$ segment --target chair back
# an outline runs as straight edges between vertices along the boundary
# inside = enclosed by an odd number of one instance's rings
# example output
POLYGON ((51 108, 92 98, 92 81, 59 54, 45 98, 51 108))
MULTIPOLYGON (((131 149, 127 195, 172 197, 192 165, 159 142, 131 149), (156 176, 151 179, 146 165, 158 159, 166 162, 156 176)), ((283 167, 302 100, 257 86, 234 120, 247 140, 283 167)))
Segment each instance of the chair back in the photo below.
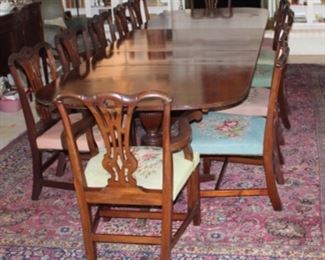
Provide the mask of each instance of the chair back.
POLYGON ((53 109, 49 109, 43 106, 36 104, 36 111, 42 120, 43 126, 39 128, 37 126, 37 121, 33 113, 31 105, 28 99, 27 88, 31 89, 33 93, 58 81, 58 75, 56 69, 54 57, 51 50, 51 47, 48 43, 42 42, 33 47, 24 47, 17 53, 11 54, 8 60, 8 64, 10 72, 13 77, 21 102, 27 129, 27 132, 32 150, 37 149, 36 139, 39 134, 44 131, 47 125, 53 124, 56 120, 52 120, 53 109))
POLYGON ((276 51, 278 47, 279 40, 281 29, 286 25, 290 26, 291 29, 291 27, 293 22, 294 14, 290 7, 290 3, 286 0, 281 0, 277 12, 275 22, 274 30, 273 45, 272 47, 274 51, 276 51))
MULTIPOLYGON (((35 122, 27 96, 26 90, 29 89, 33 93, 37 92, 40 89, 54 83, 58 78, 55 61, 51 46, 47 42, 42 42, 33 47, 24 47, 17 53, 11 54, 8 60, 8 66, 15 82, 16 87, 19 94, 26 120, 33 122, 35 122)), ((42 106, 36 106, 39 116, 44 120, 50 118, 50 111, 42 106)), ((26 122, 27 126, 30 122, 26 122)))
POLYGON ((77 71, 79 76, 85 76, 89 72, 91 55, 90 48, 89 35, 86 29, 82 26, 78 26, 74 29, 67 29, 60 33, 55 36, 55 46, 57 50, 63 69, 63 78, 67 77, 71 71, 77 71), (80 67, 84 62, 86 65, 86 72, 82 74, 80 71, 80 67))
POLYGON ((118 4, 113 10, 117 28, 120 40, 121 39, 126 38, 130 31, 129 29, 127 16, 126 15, 126 6, 122 4, 118 4))
POLYGON ((100 132, 106 148, 104 157, 102 163, 103 167, 112 175, 108 182, 108 187, 136 187, 136 183, 132 175, 139 165, 132 151, 130 143, 131 131, 131 126, 134 112, 138 105, 148 102, 159 102, 162 110, 163 156, 163 164, 166 171, 172 172, 171 152, 170 143, 170 121, 171 99, 163 93, 157 92, 145 92, 135 95, 124 95, 117 93, 105 93, 92 97, 72 95, 61 96, 56 99, 57 106, 62 118, 65 130, 72 169, 75 176, 75 181, 83 188, 87 187, 80 160, 80 156, 78 151, 65 104, 65 99, 75 99, 82 103, 91 113, 94 117, 100 132))
POLYGON ((107 12, 109 11, 105 11, 100 14, 100 15, 104 20, 105 21, 107 22, 109 30, 110 30, 110 40, 112 43, 116 41, 116 29, 114 23, 113 25, 112 13, 111 11, 107 12))
POLYGON ((133 12, 136 20, 137 26, 139 28, 141 28, 143 24, 143 21, 141 12, 140 1, 138 0, 128 0, 128 1, 133 12))
POLYGON ((145 19, 144 24, 144 28, 147 28, 149 20, 150 20, 150 15, 148 7, 147 0, 135 0, 139 2, 139 5, 142 11, 141 13, 144 13, 144 17, 145 19))
POLYGON ((271 90, 269 98, 267 117, 265 129, 264 140, 264 153, 272 156, 273 151, 274 151, 273 147, 274 141, 276 137, 276 133, 275 129, 277 129, 279 104, 278 105, 279 96, 283 86, 283 79, 286 68, 289 55, 289 49, 287 41, 282 41, 277 53, 273 74, 272 81, 271 90))
POLYGON ((138 28, 138 26, 135 12, 134 11, 133 6, 129 1, 122 4, 124 5, 126 12, 127 10, 126 16, 127 14, 127 19, 131 27, 131 29, 132 31, 138 28))
POLYGON ((94 15, 89 21, 89 31, 92 41, 94 48, 94 55, 97 61, 105 57, 106 53, 106 47, 108 46, 108 42, 106 38, 105 28, 104 27, 104 23, 105 21, 103 16, 99 15, 94 15))

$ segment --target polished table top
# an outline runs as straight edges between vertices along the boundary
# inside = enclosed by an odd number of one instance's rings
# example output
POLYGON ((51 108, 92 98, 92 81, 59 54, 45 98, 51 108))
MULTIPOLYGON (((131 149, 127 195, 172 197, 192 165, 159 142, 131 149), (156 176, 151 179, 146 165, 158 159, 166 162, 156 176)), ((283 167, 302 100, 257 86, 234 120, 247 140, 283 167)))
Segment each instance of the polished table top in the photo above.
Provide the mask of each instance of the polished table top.
POLYGON ((268 16, 267 10, 250 8, 234 8, 234 14, 232 18, 212 18, 192 19, 188 13, 183 11, 165 12, 151 21, 148 30, 136 30, 128 39, 116 44, 112 56, 99 62, 86 78, 70 81, 63 85, 57 84, 55 88, 37 93, 36 97, 37 101, 45 105, 50 102, 59 94, 65 94, 72 93, 91 96, 103 92, 113 91, 130 94, 148 90, 159 90, 165 92, 173 98, 173 110, 182 110, 220 108, 236 105, 244 100, 248 94, 265 28, 268 16))

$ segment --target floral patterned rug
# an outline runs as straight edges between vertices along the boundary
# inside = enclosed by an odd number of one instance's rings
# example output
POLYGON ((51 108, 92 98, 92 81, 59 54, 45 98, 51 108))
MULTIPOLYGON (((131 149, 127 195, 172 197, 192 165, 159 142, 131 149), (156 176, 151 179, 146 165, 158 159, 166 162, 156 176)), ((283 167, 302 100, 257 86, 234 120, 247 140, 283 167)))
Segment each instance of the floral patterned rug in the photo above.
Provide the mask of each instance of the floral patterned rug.
MULTIPOLYGON (((292 126, 290 130, 284 130, 286 144, 283 148, 285 163, 283 170, 286 181, 284 185, 278 185, 283 205, 283 212, 274 212, 267 197, 223 198, 202 199, 202 224, 197 227, 190 225, 172 251, 172 259, 325 259, 324 233, 325 229, 325 151, 325 67, 314 65, 289 65, 285 81, 287 86, 291 112, 290 117, 292 126)), ((27 139, 24 134, 0 152, 0 259, 85 259, 78 209, 74 192, 44 188, 39 201, 31 201, 32 163, 27 139)), ((98 250, 101 259, 158 259, 160 247, 117 244, 100 244, 98 250)), ((223 181, 223 186, 255 186, 263 184, 262 168, 234 165, 230 165, 223 181)), ((119 232, 128 231, 152 234, 159 230, 159 225, 155 222, 149 222, 145 225, 137 221, 118 220, 103 224, 101 228, 119 232)), ((212 170, 216 172, 221 165, 214 163, 212 170)), ((181 208, 185 205, 182 199, 175 207, 181 208)))

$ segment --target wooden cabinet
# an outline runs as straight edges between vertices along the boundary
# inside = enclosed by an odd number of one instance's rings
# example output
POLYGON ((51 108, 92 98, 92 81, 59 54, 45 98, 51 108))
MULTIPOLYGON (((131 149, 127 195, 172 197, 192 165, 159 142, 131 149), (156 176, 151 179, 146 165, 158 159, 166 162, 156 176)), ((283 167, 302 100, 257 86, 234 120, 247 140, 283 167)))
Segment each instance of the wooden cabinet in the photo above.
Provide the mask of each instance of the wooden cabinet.
POLYGON ((23 46, 32 46, 44 39, 43 32, 43 27, 41 13, 40 9, 41 1, 30 1, 29 3, 19 7, 14 10, 8 14, 2 15, 0 17, 0 75, 6 75, 9 73, 8 64, 7 66, 8 58, 11 53, 19 51, 23 46))

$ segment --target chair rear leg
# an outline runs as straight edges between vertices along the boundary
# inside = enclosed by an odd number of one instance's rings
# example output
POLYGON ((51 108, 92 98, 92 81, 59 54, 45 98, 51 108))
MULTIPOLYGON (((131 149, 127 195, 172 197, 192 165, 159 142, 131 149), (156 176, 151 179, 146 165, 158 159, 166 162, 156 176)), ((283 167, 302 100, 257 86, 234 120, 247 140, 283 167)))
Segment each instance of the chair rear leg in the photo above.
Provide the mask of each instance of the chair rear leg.
POLYGON ((161 229, 162 227, 161 234, 161 249, 160 258, 161 260, 165 260, 170 259, 171 255, 172 244, 172 213, 173 207, 172 200, 164 200, 162 207, 162 220, 161 229))
POLYGON ((264 167, 266 182, 268 193, 270 199, 274 210, 278 211, 282 210, 282 205, 277 189, 273 172, 273 162, 271 158, 272 156, 265 156, 263 159, 264 163, 264 167))
POLYGON ((279 123, 277 121, 276 126, 276 137, 279 145, 285 145, 285 141, 282 130, 279 123))
POLYGON ((284 94, 284 90, 283 90, 279 92, 279 103, 280 117, 283 124, 286 129, 290 129, 291 127, 291 126, 288 115, 289 111, 288 110, 288 105, 285 93, 284 94))
POLYGON ((40 152, 33 152, 33 177, 32 196, 32 200, 38 200, 43 186, 42 182, 43 182, 42 155, 40 152))
POLYGON ((58 163, 56 171, 56 176, 61 176, 59 177, 63 176, 66 168, 67 162, 67 158, 65 153, 61 152, 59 155, 58 159, 58 163))
POLYGON ((187 192, 188 210, 188 212, 194 209, 196 210, 195 214, 193 218, 193 224, 196 226, 200 225, 201 221, 200 202, 199 181, 199 172, 197 167, 192 174, 192 175, 189 180, 187 192))

